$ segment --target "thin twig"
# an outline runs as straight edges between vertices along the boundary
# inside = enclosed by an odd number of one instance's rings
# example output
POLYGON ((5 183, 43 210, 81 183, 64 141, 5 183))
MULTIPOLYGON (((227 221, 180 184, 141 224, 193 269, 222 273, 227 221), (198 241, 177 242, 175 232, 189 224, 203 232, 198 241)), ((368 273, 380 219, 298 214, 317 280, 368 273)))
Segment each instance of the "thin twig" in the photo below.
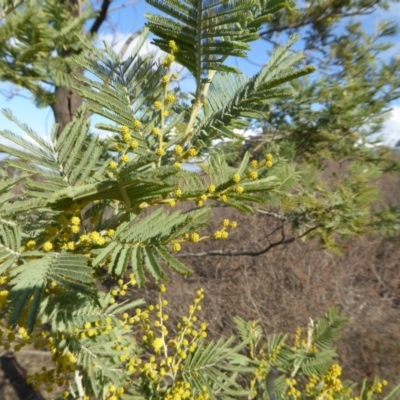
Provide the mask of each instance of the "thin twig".
POLYGON ((313 227, 308 229, 307 231, 300 235, 292 237, 288 239, 284 239, 284 234, 282 234, 282 239, 277 242, 271 243, 265 248, 261 250, 253 252, 241 250, 237 251, 231 251, 215 250, 206 252, 190 253, 181 253, 176 256, 184 258, 189 257, 193 257, 216 256, 225 256, 229 257, 246 256, 256 257, 266 253, 273 248, 277 246, 292 243, 300 239, 308 234, 313 231, 319 228, 319 225, 313 227))
POLYGON ((89 31, 92 35, 93 34, 97 33, 100 28, 102 24, 106 19, 108 14, 108 9, 112 1, 113 0, 103 0, 102 5, 100 9, 100 11, 92 26, 89 31))

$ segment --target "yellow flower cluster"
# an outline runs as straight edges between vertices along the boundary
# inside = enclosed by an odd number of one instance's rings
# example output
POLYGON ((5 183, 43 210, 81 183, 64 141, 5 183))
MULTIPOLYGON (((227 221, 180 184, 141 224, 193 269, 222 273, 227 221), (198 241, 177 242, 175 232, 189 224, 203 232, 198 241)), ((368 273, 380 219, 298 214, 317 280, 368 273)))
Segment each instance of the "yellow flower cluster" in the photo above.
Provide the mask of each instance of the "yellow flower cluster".
POLYGON ((174 55, 173 55, 169 54, 171 55, 165 56, 167 57, 163 60, 162 65, 167 68, 169 68, 171 65, 175 60, 175 59, 174 55))
POLYGON ((129 161, 129 156, 127 155, 122 155, 121 158, 121 162, 124 163, 128 163, 129 161))
POLYGON ((212 184, 208 186, 208 192, 211 194, 215 192, 216 190, 216 186, 212 184))
POLYGON ((166 154, 166 152, 164 148, 160 147, 158 148, 157 148, 156 152, 157 156, 161 157, 166 154))
POLYGON ((183 149, 181 145, 176 145, 174 148, 174 153, 179 156, 182 155, 183 151, 183 149))
POLYGON ((275 362, 280 353, 281 350, 283 346, 283 344, 281 343, 272 350, 267 356, 267 360, 271 363, 275 362))
POLYGON ((190 391, 184 395, 181 393, 179 384, 180 380, 178 375, 183 369, 182 365, 190 352, 195 352, 199 341, 207 337, 206 331, 207 327, 205 323, 199 322, 195 313, 201 310, 200 303, 204 296, 202 288, 197 291, 193 304, 189 306, 188 316, 184 316, 177 326, 178 330, 177 334, 173 338, 168 338, 169 331, 166 325, 169 318, 164 309, 168 305, 168 301, 163 298, 163 294, 166 290, 164 285, 160 285, 159 290, 159 297, 158 304, 148 306, 145 310, 137 309, 135 318, 140 321, 139 327, 143 332, 142 340, 144 344, 153 350, 154 354, 149 357, 147 361, 140 366, 140 372, 146 375, 148 379, 158 382, 166 375, 172 376, 176 377, 174 385, 168 390, 168 394, 174 392, 177 397, 180 392, 180 398, 193 398, 193 393, 190 391))
POLYGON ((175 252, 179 252, 181 250, 181 246, 179 242, 173 242, 172 244, 172 248, 175 252))
POLYGON ((129 134, 130 131, 128 127, 126 126, 122 126, 121 129, 121 134, 124 135, 129 134))
POLYGON ((176 99, 176 97, 172 94, 168 94, 165 100, 166 100, 166 102, 170 104, 173 103, 176 99))
POLYGON ((222 222, 222 230, 218 230, 213 233, 213 238, 216 239, 226 239, 229 237, 229 233, 225 230, 229 228, 235 229, 237 226, 237 222, 235 221, 231 221, 228 219, 224 219, 222 222))
POLYGON ((300 348, 301 347, 300 340, 301 342, 301 337, 302 329, 299 327, 298 326, 295 332, 294 339, 294 345, 296 349, 300 348))
POLYGON ((200 236, 199 234, 195 232, 195 233, 190 234, 190 241, 195 243, 199 241, 200 240, 200 236))
POLYGON ((174 40, 170 40, 169 43, 169 47, 172 54, 177 53, 179 51, 179 47, 177 45, 174 40))
POLYGON ((127 133, 123 135, 123 139, 125 143, 129 143, 131 141, 132 137, 130 133, 127 133))
POLYGON ((43 247, 43 251, 46 252, 51 252, 49 251, 53 250, 53 244, 51 242, 47 241, 45 243, 44 241, 43 247))
POLYGON ((236 186, 234 189, 235 192, 239 194, 242 194, 244 192, 244 188, 241 186, 236 186))
POLYGON ((238 174, 234 174, 232 178, 232 181, 235 183, 239 183, 241 179, 240 175, 238 174))
POLYGON ((273 164, 272 163, 273 158, 272 154, 268 154, 265 156, 265 160, 264 165, 266 168, 271 168, 273 164))
POLYGON ((189 153, 187 154, 191 157, 193 157, 197 156, 198 152, 199 151, 195 148, 190 148, 187 153, 189 153))
POLYGON ((285 392, 290 396, 291 396, 295 399, 300 398, 301 396, 301 392, 295 387, 297 383, 295 379, 287 378, 285 381, 285 382, 288 387, 287 391, 285 392))
POLYGON ((0 293, 0 309, 2 309, 5 305, 7 303, 9 292, 8 290, 1 290, 0 293))
MULTIPOLYGON (((81 235, 79 239, 81 244, 85 246, 95 245, 99 246, 103 246, 105 243, 105 239, 100 233, 96 231, 93 231, 88 234, 85 234, 81 235)), ((108 233, 107 236, 109 236, 108 233)))
POLYGON ((35 248, 36 246, 36 241, 32 240, 30 240, 26 243, 25 248, 25 250, 31 250, 35 248))
POLYGON ((115 161, 111 160, 110 160, 109 164, 109 168, 112 170, 113 170, 117 169, 118 165, 115 161))
POLYGON ((247 177, 251 180, 256 180, 258 177, 258 173, 255 171, 251 171, 247 173, 247 177))
POLYGON ((256 169, 258 168, 258 161, 256 160, 252 160, 250 163, 251 168, 256 169))

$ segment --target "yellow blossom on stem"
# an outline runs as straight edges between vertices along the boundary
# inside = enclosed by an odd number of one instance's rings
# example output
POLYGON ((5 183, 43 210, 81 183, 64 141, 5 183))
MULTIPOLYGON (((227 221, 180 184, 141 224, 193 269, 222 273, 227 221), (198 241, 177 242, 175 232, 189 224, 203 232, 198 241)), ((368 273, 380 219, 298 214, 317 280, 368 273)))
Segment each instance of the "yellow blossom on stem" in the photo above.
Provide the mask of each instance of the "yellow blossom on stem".
POLYGON ((234 187, 236 188, 234 189, 236 193, 241 194, 244 192, 244 188, 241 186, 236 186, 238 187, 234 187))
POLYGON ((152 343, 152 347, 153 347, 155 352, 158 353, 160 352, 163 347, 163 345, 164 343, 162 338, 155 338, 152 343))
POLYGON ((135 120, 133 124, 133 125, 135 129, 139 129, 140 128, 142 124, 141 121, 137 120, 135 120))
POLYGON ((267 168, 271 168, 272 166, 272 161, 265 161, 264 166, 267 168))
POLYGON ((179 252, 181 250, 181 246, 180 243, 176 242, 175 242, 173 243, 172 244, 172 248, 175 252, 179 252))
POLYGON ((175 41, 174 40, 170 40, 169 43, 169 47, 171 51, 171 52, 175 53, 179 51, 179 47, 177 46, 175 41))
POLYGON ((232 178, 232 181, 235 183, 239 183, 241 179, 240 175, 238 174, 234 174, 232 178))
POLYGON ((106 235, 111 238, 114 236, 115 232, 115 230, 113 229, 109 229, 108 231, 107 229, 106 235))
POLYGON ((129 161, 129 156, 125 155, 122 155, 121 158, 121 162, 126 163, 130 162, 129 161))
POLYGON ((172 94, 168 94, 166 98, 166 102, 169 103, 173 103, 176 99, 176 97, 172 94))
POLYGON ((257 179, 258 175, 259 174, 255 171, 252 171, 247 174, 247 175, 249 179, 253 180, 257 179))
POLYGON ((29 240, 26 244, 25 248, 29 250, 32 249, 36 246, 36 241, 32 240, 29 240))
POLYGON ((156 152, 157 156, 161 157, 162 156, 166 154, 165 149, 164 149, 161 147, 157 149, 156 152))
POLYGON ((163 60, 162 64, 163 66, 168 68, 172 63, 173 62, 175 61, 175 57, 173 55, 169 55, 163 60))
POLYGON ((179 78, 179 74, 177 73, 173 73, 171 76, 171 78, 176 80, 177 79, 179 78))
POLYGON ((162 107, 162 102, 160 101, 155 101, 154 103, 154 107, 157 109, 161 109, 162 107))
POLYGON ((111 160, 109 163, 109 168, 112 169, 112 170, 117 168, 117 163, 115 161, 111 160))
POLYGON ((250 166, 254 169, 256 169, 258 166, 258 162, 257 160, 253 160, 250 162, 250 166))
POLYGON ((174 153, 177 155, 181 155, 183 153, 183 149, 182 146, 178 145, 176 145, 174 149, 174 153))
POLYGON ((197 233, 192 233, 190 236, 190 240, 193 242, 198 242, 200 238, 199 234, 197 233))
POLYGON ((129 143, 132 138, 132 136, 128 133, 126 134, 124 134, 123 137, 124 142, 129 143))
POLYGON ((72 217, 70 221, 71 225, 79 225, 80 223, 80 218, 75 216, 73 217, 72 217))
POLYGON ((198 150, 195 148, 190 148, 188 151, 189 156, 194 157, 198 154, 198 150))
POLYGON ((80 231, 80 227, 76 225, 74 225, 70 227, 72 233, 75 234, 79 233, 80 231))
POLYGON ((130 147, 133 149, 135 149, 139 147, 139 143, 135 140, 130 143, 130 147))
POLYGON ((210 186, 209 184, 208 191, 210 193, 214 193, 216 190, 216 186, 212 184, 210 186))
POLYGON ((121 129, 121 134, 124 135, 129 133, 129 128, 126 126, 122 126, 121 129))
POLYGON ((152 129, 152 135, 156 136, 160 135, 160 131, 161 132, 159 128, 155 127, 152 129))
POLYGON ((52 250, 53 248, 53 244, 50 242, 48 241, 44 243, 43 246, 43 250, 46 252, 48 252, 52 250))
POLYGON ((181 163, 177 162, 174 162, 173 166, 176 168, 181 169, 182 167, 181 163))
POLYGON ((222 237, 222 231, 215 231, 213 234, 214 239, 221 239, 222 237))

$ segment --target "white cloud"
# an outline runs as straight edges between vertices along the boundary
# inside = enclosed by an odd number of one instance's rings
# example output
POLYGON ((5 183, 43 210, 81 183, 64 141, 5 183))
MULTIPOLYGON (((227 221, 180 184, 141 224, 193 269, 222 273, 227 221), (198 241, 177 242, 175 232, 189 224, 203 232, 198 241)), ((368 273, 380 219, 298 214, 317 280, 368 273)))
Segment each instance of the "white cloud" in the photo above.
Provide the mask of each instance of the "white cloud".
MULTIPOLYGON (((119 32, 113 34, 109 33, 99 35, 96 41, 96 46, 101 47, 105 41, 117 54, 119 54, 132 34, 119 32)), ((171 64, 171 72, 180 74, 179 85, 182 92, 191 92, 195 90, 194 81, 191 75, 187 69, 176 63, 171 64)), ((150 54, 153 59, 157 61, 164 57, 166 53, 158 48, 158 47, 152 44, 150 39, 147 39, 139 52, 139 55, 146 56, 150 54)), ((125 60, 133 51, 138 41, 139 37, 137 36, 132 41, 126 49, 124 49, 124 53, 122 59, 125 60)))
MULTIPOLYGON (((104 42, 111 46, 116 53, 119 54, 125 45, 132 35, 132 34, 128 33, 117 32, 112 34, 110 33, 100 34, 97 39, 95 44, 101 48, 104 42)), ((141 49, 139 53, 141 55, 146 55, 151 54, 155 58, 159 58, 165 53, 161 51, 158 47, 154 45, 147 39, 141 49)), ((134 49, 138 40, 136 36, 125 50, 123 55, 123 59, 126 59, 134 49)))
POLYGON ((394 105, 390 113, 390 116, 384 124, 381 135, 386 145, 394 146, 400 139, 400 105, 394 105))

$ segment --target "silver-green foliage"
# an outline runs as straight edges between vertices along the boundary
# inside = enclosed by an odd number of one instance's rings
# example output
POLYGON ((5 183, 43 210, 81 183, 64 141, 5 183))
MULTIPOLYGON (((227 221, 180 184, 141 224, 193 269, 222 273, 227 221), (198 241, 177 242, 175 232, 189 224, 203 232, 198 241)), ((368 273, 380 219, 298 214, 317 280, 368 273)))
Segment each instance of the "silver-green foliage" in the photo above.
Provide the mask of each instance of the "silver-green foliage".
MULTIPOLYGON (((15 122, 27 137, 7 131, 0 132, 1 136, 19 147, 1 144, 0 150, 10 156, 4 162, 20 171, 20 177, 12 180, 3 176, 0 183, 0 249, 1 273, 9 277, 10 299, 6 312, 10 324, 25 324, 32 330, 39 319, 65 334, 57 339, 59 348, 79 354, 81 372, 90 385, 92 393, 98 397, 105 382, 123 383, 127 377, 118 360, 119 351, 111 349, 112 336, 100 336, 95 343, 90 338, 76 339, 69 334, 72 330, 106 315, 112 316, 137 306, 138 302, 109 306, 108 297, 97 289, 95 277, 107 275, 117 279, 130 269, 141 286, 149 275, 156 281, 165 279, 164 265, 184 275, 191 271, 171 253, 171 243, 195 235, 209 222, 211 206, 221 202, 248 212, 254 202, 264 202, 290 178, 267 174, 259 180, 248 177, 248 156, 237 168, 229 167, 223 156, 210 147, 211 139, 233 137, 233 128, 246 126, 252 119, 260 117, 272 99, 291 94, 290 81, 310 72, 311 68, 297 68, 300 57, 290 55, 289 46, 279 48, 261 72, 249 78, 231 75, 234 71, 223 63, 228 56, 244 56, 250 41, 257 38, 257 29, 270 18, 270 13, 284 6, 284 2, 243 1, 234 2, 194 1, 150 2, 174 18, 176 22, 154 16, 149 16, 149 28, 162 39, 154 42, 167 51, 170 38, 180 47, 175 59, 195 75, 196 89, 193 104, 164 105, 169 116, 162 115, 153 105, 165 95, 160 81, 166 69, 149 55, 139 55, 148 33, 143 34, 131 56, 122 62, 109 47, 103 52, 84 42, 95 61, 83 55, 74 60, 94 77, 77 76, 76 90, 87 101, 71 123, 60 133, 55 125, 50 137, 46 139, 15 119, 8 110, 4 115, 15 122), (177 168, 174 147, 180 145, 186 153, 193 143, 201 154, 208 154, 206 176, 177 168), (110 122, 97 126, 109 132, 109 139, 103 140, 90 130, 88 112, 103 116, 110 122), (135 145, 123 151, 131 159, 126 164, 114 145, 125 146, 120 133, 123 126, 129 130, 135 145), (187 211, 169 211, 165 208, 171 201, 186 202, 194 206, 187 211), (104 239, 104 244, 85 245, 83 236, 97 231, 104 239), (80 213, 79 234, 72 231, 70 221, 77 207, 80 213), (74 245, 63 248, 63 232, 74 245), (210 205, 202 206, 198 201, 205 193, 210 205), (59 291, 48 293, 51 282, 58 284, 59 291), (161 140, 151 133, 156 127, 161 127, 161 140), (94 357, 101 366, 93 370, 94 357), (238 176, 244 193, 238 190, 238 176), (162 146, 166 154, 156 153, 162 146), (110 169, 110 160, 118 166, 110 169), (68 313, 62 307, 68 302, 68 313), (210 101, 203 107, 209 93, 210 101)), ((244 394, 235 378, 249 360, 239 354, 245 343, 231 348, 232 339, 201 346, 184 363, 183 376, 195 386, 205 384, 213 393, 224 392, 222 398, 244 394), (194 379, 196 371, 202 371, 202 379, 194 379)), ((322 368, 319 362, 306 359, 304 354, 301 365, 305 373, 322 368)), ((293 360, 292 354, 282 352, 282 362, 293 360)))

